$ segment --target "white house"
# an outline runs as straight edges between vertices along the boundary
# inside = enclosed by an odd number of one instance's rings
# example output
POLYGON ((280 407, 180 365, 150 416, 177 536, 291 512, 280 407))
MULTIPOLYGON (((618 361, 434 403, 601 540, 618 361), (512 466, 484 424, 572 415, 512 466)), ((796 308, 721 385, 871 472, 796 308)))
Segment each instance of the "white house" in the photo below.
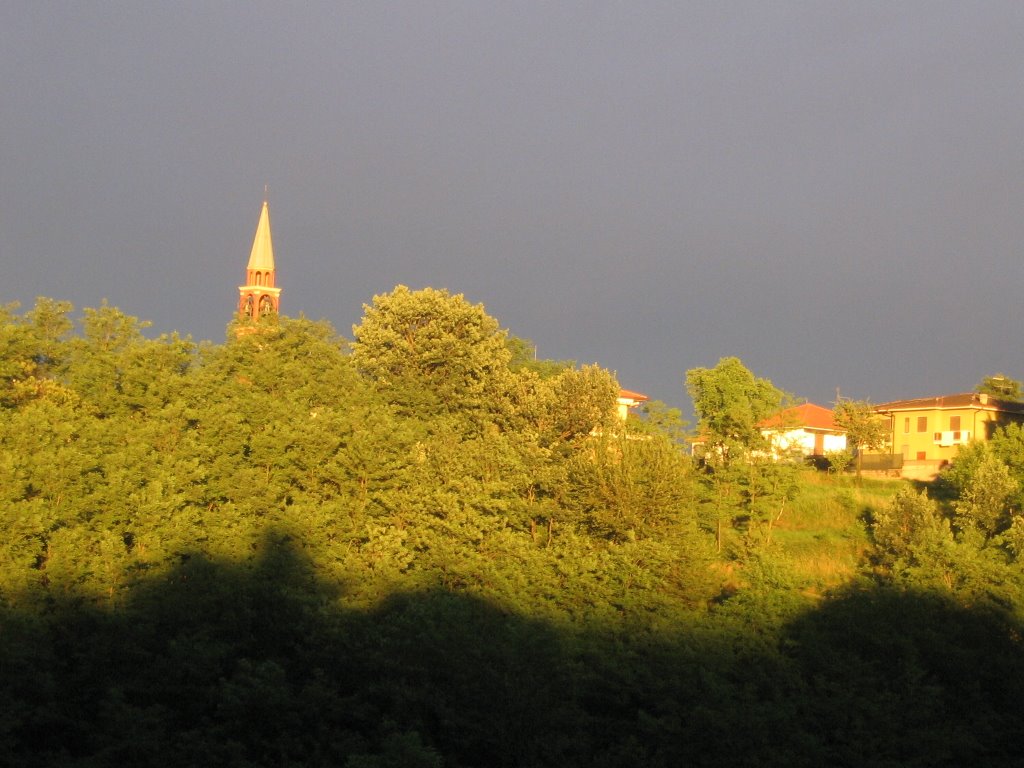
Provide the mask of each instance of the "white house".
POLYGON ((649 400, 648 396, 644 394, 620 388, 617 399, 617 413, 621 421, 627 421, 629 414, 629 410, 649 400))
POLYGON ((806 456, 823 456, 829 452, 846 450, 847 443, 845 431, 834 423, 832 410, 810 403, 805 403, 784 410, 760 423, 762 434, 769 438, 776 452, 795 451, 806 456))

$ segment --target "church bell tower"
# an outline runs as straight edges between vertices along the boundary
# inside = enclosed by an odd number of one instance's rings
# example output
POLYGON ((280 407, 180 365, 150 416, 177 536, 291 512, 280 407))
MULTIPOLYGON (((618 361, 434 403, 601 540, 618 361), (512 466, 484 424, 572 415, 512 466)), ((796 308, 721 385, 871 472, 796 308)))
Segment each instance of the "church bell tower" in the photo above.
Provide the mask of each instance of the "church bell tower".
POLYGON ((238 310, 243 319, 254 322, 265 316, 278 314, 281 289, 276 286, 276 275, 270 226, 268 202, 264 199, 246 272, 246 284, 239 287, 240 295, 238 310))

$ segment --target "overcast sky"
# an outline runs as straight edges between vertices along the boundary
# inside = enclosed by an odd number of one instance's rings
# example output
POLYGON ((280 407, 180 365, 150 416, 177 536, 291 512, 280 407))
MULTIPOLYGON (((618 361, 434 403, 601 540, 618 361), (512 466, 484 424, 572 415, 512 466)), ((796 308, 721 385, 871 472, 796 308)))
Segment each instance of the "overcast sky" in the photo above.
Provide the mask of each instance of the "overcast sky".
POLYGON ((367 301, 397 285, 442 287, 480 303, 513 333, 536 341, 541 356, 599 363, 618 372, 620 384, 689 410, 684 371, 732 355, 795 395, 828 405, 837 391, 873 402, 970 390, 983 375, 1000 371, 1022 378, 1024 251, 1024 3, 1018 2, 407 2, 315 3, 0 2, 0 300, 30 305, 37 294, 95 307, 102 299, 153 323, 153 329, 221 342, 235 304, 267 183, 283 313, 327 319, 348 338, 367 301))

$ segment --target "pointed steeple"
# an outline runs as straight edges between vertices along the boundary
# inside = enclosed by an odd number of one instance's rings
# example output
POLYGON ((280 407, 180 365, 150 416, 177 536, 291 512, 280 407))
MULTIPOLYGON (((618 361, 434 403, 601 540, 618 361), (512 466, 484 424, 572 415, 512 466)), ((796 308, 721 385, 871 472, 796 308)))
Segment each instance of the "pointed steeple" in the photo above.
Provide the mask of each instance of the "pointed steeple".
POLYGON ((264 199, 246 271, 246 285, 239 287, 240 295, 238 312, 251 321, 257 321, 261 317, 279 312, 279 300, 281 289, 276 287, 276 273, 271 234, 268 202, 264 199))
POLYGON ((264 200, 248 264, 248 271, 274 271, 274 260, 269 215, 268 201, 264 200))

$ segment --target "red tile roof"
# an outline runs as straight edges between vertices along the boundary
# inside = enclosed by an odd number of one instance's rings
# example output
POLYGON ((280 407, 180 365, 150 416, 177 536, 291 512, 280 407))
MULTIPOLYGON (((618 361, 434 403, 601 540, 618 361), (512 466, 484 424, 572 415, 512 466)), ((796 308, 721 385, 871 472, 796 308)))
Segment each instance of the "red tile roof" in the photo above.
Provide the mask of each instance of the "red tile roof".
POLYGON ((638 401, 645 401, 650 400, 648 396, 644 394, 620 388, 618 396, 619 398, 630 399, 638 401))
POLYGON ((912 410, 951 409, 973 408, 983 410, 1018 413, 1024 413, 1024 403, 1001 400, 993 397, 974 393, 959 393, 951 395, 893 401, 873 406, 877 412, 886 412, 912 410))
POLYGON ((802 428, 841 432, 845 431, 834 423, 832 410, 810 403, 805 403, 784 410, 778 414, 762 421, 758 426, 765 427, 776 427, 797 429, 802 428))

